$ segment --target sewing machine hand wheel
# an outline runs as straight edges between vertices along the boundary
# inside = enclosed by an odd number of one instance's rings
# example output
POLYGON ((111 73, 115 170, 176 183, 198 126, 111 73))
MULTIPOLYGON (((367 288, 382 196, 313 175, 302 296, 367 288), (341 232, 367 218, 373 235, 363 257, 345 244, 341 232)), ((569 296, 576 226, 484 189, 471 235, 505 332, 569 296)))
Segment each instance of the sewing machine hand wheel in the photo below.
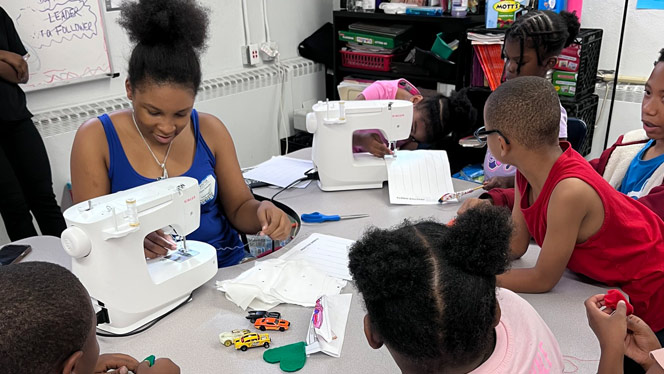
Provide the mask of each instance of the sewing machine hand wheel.
POLYGON ((75 226, 71 226, 64 230, 61 236, 61 242, 66 252, 73 258, 82 258, 88 256, 91 250, 91 241, 83 230, 75 226))

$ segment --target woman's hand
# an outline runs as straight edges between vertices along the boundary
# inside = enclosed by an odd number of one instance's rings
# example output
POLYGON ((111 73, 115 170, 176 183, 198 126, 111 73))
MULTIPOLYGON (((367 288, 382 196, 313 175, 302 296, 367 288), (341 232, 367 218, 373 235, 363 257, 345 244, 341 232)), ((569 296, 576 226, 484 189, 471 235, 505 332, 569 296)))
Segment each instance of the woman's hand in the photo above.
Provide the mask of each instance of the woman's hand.
POLYGON ((27 62, 25 60, 21 55, 8 51, 2 50, 4 51, 0 51, 0 60, 6 63, 12 67, 16 72, 17 79, 18 81, 14 83, 25 83, 28 81, 29 75, 27 62))
POLYGON ((123 354, 116 354, 101 354, 98 359, 94 372, 95 374, 106 373, 110 370, 114 370, 110 373, 126 374, 130 371, 135 372, 139 364, 137 360, 130 356, 123 354))
POLYGON ((383 143, 379 135, 375 133, 354 133, 353 136, 353 145, 361 147, 364 150, 370 153, 374 156, 382 158, 387 155, 393 155, 392 151, 383 143))
POLYGON ((153 366, 150 366, 148 361, 144 361, 139 364, 137 368, 134 372, 137 374, 148 374, 152 373, 157 374, 180 374, 180 368, 168 358, 160 358, 155 360, 153 366))
POLYGON ((281 210, 268 201, 262 201, 259 206, 257 212, 259 222, 261 226, 261 235, 267 235, 274 240, 285 240, 290 236, 292 225, 290 220, 286 214, 281 210))
POLYGON ((161 229, 153 232, 147 235, 144 239, 144 251, 145 257, 151 259, 163 256, 167 254, 169 250, 175 250, 177 247, 175 243, 170 235, 166 234, 161 229))
POLYGON ((484 190, 490 190, 494 188, 514 188, 514 176, 504 176, 502 177, 495 177, 491 178, 487 181, 484 182, 484 190))

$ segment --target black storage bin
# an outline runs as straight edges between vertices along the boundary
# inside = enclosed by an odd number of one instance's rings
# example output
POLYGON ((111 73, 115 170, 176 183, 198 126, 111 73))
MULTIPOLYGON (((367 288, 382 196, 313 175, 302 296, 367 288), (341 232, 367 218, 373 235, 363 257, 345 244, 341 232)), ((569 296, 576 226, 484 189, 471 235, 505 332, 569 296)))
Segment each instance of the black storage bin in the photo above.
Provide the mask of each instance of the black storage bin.
POLYGON ((583 97, 594 92, 601 46, 601 42, 603 33, 603 29, 582 29, 573 43, 581 45, 580 56, 580 60, 576 86, 575 96, 571 97, 564 96, 560 96, 561 101, 578 101, 583 97))
POLYGON ((588 94, 573 100, 561 100, 562 106, 566 109, 568 117, 574 117, 583 120, 587 126, 587 135, 584 143, 580 148, 580 153, 585 156, 589 153, 591 149, 595 125, 598 106, 598 96, 594 94, 588 94))

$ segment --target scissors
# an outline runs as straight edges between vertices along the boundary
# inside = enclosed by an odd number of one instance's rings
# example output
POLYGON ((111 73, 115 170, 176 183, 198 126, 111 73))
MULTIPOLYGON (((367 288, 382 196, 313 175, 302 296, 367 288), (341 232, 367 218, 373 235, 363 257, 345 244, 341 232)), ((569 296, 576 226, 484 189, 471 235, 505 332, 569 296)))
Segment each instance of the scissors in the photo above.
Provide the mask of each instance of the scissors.
POLYGON ((338 221, 344 219, 353 219, 360 218, 369 217, 369 214, 365 214, 345 215, 342 216, 338 215, 324 215, 318 212, 312 212, 314 213, 304 214, 301 215, 301 220, 306 223, 320 223, 328 221, 338 221))

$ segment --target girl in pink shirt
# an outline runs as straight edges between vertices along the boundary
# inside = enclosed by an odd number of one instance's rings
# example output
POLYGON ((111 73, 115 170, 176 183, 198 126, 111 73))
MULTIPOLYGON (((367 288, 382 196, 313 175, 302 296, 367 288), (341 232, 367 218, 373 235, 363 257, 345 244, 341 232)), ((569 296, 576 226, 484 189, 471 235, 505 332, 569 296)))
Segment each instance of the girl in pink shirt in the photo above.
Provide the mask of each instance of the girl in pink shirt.
MULTIPOLYGON (((466 126, 474 124, 477 113, 466 96, 454 93, 449 97, 439 94, 424 97, 417 88, 405 79, 383 80, 374 82, 359 95, 355 100, 407 100, 413 102, 413 120, 410 137, 396 143, 398 149, 417 149, 420 144, 427 144, 433 148, 439 148, 438 145, 445 137, 454 132, 457 126, 466 126)), ((353 133, 353 152, 369 152, 378 158, 392 153, 387 146, 387 141, 378 130, 361 130, 353 133)))
POLYGON ((439 373, 448 372, 471 373, 562 373, 564 366, 558 343, 549 328, 533 308, 523 299, 511 291, 496 287, 496 275, 504 272, 507 266, 511 231, 509 212, 499 207, 481 207, 460 215, 450 227, 433 221, 407 222, 393 229, 370 229, 349 251, 349 268, 358 289, 363 296, 367 312, 364 321, 365 334, 370 346, 376 349, 386 346, 403 373, 439 373))

